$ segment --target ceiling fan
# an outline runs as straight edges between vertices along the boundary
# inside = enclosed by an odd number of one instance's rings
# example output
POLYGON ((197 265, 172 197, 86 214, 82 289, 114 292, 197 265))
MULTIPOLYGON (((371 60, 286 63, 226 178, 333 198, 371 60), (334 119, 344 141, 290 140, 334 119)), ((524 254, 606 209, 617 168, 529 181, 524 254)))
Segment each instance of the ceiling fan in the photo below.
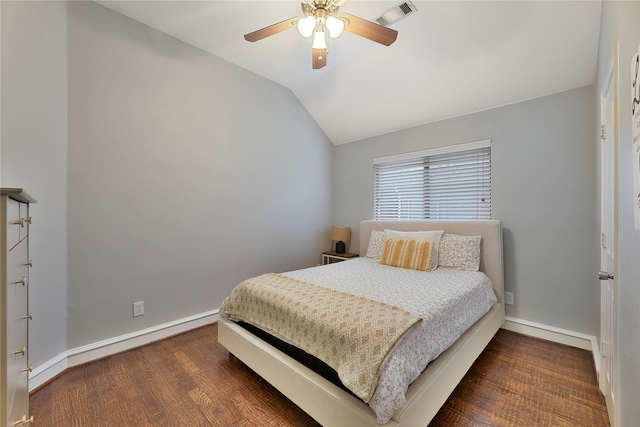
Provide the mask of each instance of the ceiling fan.
POLYGON ((301 5, 304 16, 291 18, 244 35, 246 41, 254 42, 295 27, 303 37, 310 39, 313 35, 312 50, 312 69, 319 69, 325 66, 328 49, 328 38, 338 38, 344 30, 386 46, 392 44, 397 38, 397 31, 352 15, 345 13, 337 15, 339 7, 343 5, 348 0, 302 0, 301 5))

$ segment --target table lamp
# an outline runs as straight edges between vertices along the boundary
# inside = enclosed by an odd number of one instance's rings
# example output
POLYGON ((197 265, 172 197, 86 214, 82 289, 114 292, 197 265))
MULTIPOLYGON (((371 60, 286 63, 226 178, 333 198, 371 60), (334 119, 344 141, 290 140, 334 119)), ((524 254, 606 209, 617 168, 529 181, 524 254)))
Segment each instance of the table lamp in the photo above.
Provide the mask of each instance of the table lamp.
POLYGON ((337 253, 345 253, 345 241, 349 241, 351 236, 351 231, 349 227, 336 226, 332 226, 331 233, 331 238, 333 241, 337 241, 335 251, 337 253))

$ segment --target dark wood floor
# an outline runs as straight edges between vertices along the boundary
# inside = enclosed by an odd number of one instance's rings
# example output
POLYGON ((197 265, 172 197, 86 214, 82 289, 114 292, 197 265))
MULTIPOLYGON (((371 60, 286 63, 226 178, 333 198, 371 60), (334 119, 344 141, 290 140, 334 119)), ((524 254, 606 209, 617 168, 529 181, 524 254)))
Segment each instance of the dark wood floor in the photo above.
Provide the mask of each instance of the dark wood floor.
MULTIPOLYGON (((33 393, 30 398, 31 412, 37 427, 106 426, 314 426, 318 424, 229 353, 217 341, 217 325, 211 325, 98 361, 71 369, 33 393)), ((500 330, 429 426, 609 426, 603 395, 598 389, 591 352, 500 330)))

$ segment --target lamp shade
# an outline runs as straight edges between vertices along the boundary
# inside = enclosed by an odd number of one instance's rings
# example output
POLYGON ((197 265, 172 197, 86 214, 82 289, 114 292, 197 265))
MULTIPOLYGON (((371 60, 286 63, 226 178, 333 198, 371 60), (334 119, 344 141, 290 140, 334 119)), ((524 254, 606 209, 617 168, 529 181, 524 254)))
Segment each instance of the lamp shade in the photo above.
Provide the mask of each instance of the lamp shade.
POLYGON ((351 231, 349 227, 333 226, 331 230, 331 240, 338 241, 350 241, 351 235, 351 231))
POLYGON ((303 37, 308 38, 312 35, 316 26, 316 19, 312 16, 307 16, 304 18, 302 18, 298 21, 297 26, 299 32, 303 37))
POLYGON ((331 38, 336 38, 341 35, 343 31, 345 26, 345 22, 341 19, 336 18, 332 16, 328 16, 326 20, 326 27, 328 31, 331 38))
POLYGON ((328 49, 326 35, 324 28, 320 28, 320 29, 314 32, 314 36, 312 44, 312 48, 315 49, 328 49))

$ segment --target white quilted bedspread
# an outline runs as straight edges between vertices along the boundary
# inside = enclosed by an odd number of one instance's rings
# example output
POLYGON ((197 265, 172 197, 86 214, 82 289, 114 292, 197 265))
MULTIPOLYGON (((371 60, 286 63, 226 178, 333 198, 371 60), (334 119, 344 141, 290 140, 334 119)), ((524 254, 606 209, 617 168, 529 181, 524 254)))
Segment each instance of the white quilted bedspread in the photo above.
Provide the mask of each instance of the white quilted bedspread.
POLYGON ((404 406, 406 389, 421 373, 427 365, 452 344, 496 303, 496 297, 488 277, 483 272, 463 271, 440 267, 433 271, 427 272, 382 265, 376 260, 368 258, 357 258, 348 261, 284 273, 283 275, 314 284, 376 300, 405 309, 423 318, 423 322, 403 339, 382 370, 378 386, 369 403, 381 425, 389 421, 396 411, 404 406))

